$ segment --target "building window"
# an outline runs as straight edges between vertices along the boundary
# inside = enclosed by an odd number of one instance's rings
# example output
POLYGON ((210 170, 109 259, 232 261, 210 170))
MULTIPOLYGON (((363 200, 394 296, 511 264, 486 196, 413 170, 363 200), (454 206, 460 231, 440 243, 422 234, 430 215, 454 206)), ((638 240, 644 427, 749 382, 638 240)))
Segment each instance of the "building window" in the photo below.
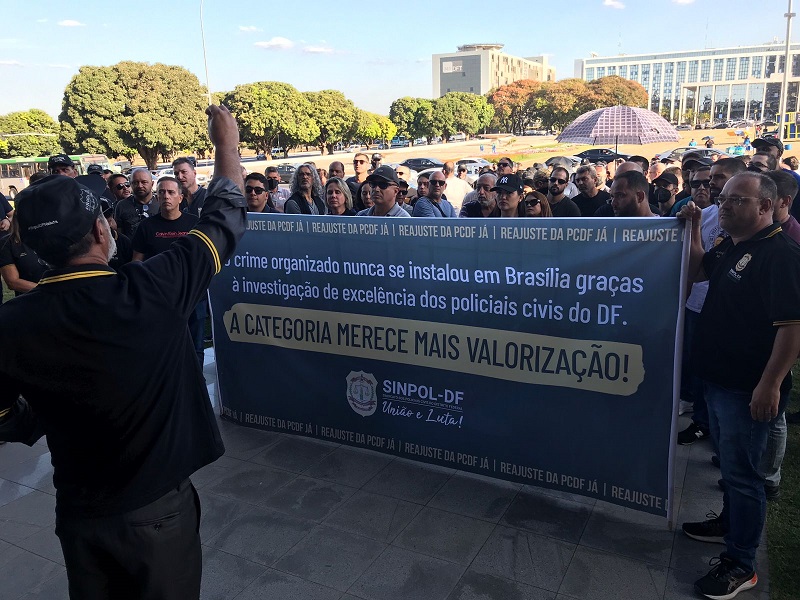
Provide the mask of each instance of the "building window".
POLYGON ((608 71, 607 75, 609 76, 616 75, 616 66, 610 66, 609 68, 608 66, 608 71))
POLYGON ((792 57, 792 64, 791 77, 800 77, 800 55, 794 54, 792 57))
POLYGON ((761 78, 764 76, 762 75, 763 57, 761 56, 754 56, 753 59, 751 76, 754 78, 761 78))
POLYGON ((595 69, 594 67, 590 67, 586 69, 586 80, 589 81, 593 80, 595 77, 595 69))
POLYGON ((736 58, 727 58, 726 61, 726 75, 725 80, 731 80, 735 79, 736 65, 736 58))
POLYGON ((685 81, 686 71, 686 62, 682 61, 677 63, 676 74, 676 82, 681 83, 685 81))
POLYGON ((766 64, 764 73, 764 77, 768 78, 775 72, 776 64, 776 55, 770 55, 766 57, 766 64))
POLYGON ((748 76, 750 59, 749 57, 741 57, 739 60, 739 68, 738 79, 747 79, 748 76))
POLYGON ((642 67, 641 83, 646 89, 649 88, 650 78, 650 65, 645 63, 642 67))
POLYGON ((698 70, 698 63, 697 59, 689 62, 689 70, 687 82, 697 82, 698 70))
POLYGON ((470 88, 470 92, 474 92, 474 88, 472 85, 470 88))
POLYGON ((714 59, 714 66, 713 81, 722 81, 722 75, 724 60, 722 59, 714 59))
POLYGON ((605 75, 605 67, 598 67, 597 70, 597 77, 598 79, 604 77, 605 75))
POLYGON ((705 60, 701 61, 701 68, 700 81, 707 82, 710 78, 711 62, 710 58, 705 60))
POLYGON ((638 65, 631 65, 629 79, 633 81, 637 81, 638 79, 638 72, 639 70, 638 65))

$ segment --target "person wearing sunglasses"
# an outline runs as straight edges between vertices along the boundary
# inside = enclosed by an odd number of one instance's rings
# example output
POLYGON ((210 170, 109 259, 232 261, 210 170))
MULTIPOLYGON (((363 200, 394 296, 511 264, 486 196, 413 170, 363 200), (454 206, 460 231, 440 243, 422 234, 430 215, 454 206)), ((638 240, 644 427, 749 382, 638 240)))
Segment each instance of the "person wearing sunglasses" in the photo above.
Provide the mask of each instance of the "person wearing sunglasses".
POLYGON ((691 282, 709 281, 709 287, 694 339, 695 355, 707 358, 698 362, 698 374, 703 381, 713 440, 718 449, 724 489, 722 511, 719 516, 702 522, 684 522, 681 529, 690 538, 726 546, 713 570, 694 584, 697 591, 709 597, 730 597, 757 584, 756 555, 765 521, 766 484, 762 469, 771 427, 785 410, 791 386, 791 368, 800 350, 800 247, 781 232, 781 223, 773 223, 773 213, 778 194, 774 181, 762 173, 747 172, 734 175, 724 186, 718 200, 720 225, 730 236, 705 253, 702 246, 701 221, 704 211, 691 202, 679 214, 692 229, 688 274, 691 282))
POLYGON ((566 190, 569 183, 569 173, 566 168, 558 166, 553 168, 549 180, 548 199, 552 213, 554 217, 581 217, 581 212, 579 208, 566 194, 566 190))
POLYGON ((497 173, 498 177, 514 173, 514 162, 508 157, 503 157, 498 161, 497 166, 497 173))
POLYGON ((370 163, 370 159, 366 153, 356 153, 353 160, 353 166, 355 175, 350 177, 345 180, 351 192, 352 198, 357 198, 359 186, 365 182, 369 173, 370 163))
POLYGON ((273 213, 278 212, 275 208, 269 196, 268 187, 268 181, 266 177, 259 173, 255 172, 247 175, 245 182, 245 196, 248 207, 248 212, 265 213, 273 213))
POLYGON ((132 194, 131 185, 126 176, 120 173, 114 174, 109 178, 108 186, 114 197, 114 205, 119 202, 126 199, 132 194))
POLYGON ((357 216, 396 217, 410 217, 409 213, 402 207, 402 202, 398 202, 400 192, 399 181, 393 168, 388 166, 380 166, 368 176, 366 181, 370 188, 370 196, 373 203, 371 207, 358 212, 357 216))
POLYGON ((414 207, 412 215, 414 217, 456 218, 458 215, 453 207, 448 201, 444 195, 447 185, 444 173, 440 171, 434 171, 430 176, 428 193, 426 197, 418 199, 414 207))
POLYGON ((524 201, 525 216, 530 217, 544 217, 548 218, 553 216, 547 197, 543 194, 534 190, 525 195, 524 201))

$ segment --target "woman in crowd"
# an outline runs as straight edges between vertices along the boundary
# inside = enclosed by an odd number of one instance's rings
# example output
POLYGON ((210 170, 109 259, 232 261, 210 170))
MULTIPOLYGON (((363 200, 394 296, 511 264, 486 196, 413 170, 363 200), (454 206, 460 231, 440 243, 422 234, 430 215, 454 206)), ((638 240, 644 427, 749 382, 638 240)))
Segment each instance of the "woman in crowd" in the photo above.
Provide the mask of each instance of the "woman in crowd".
POLYGON ((342 179, 334 177, 327 180, 325 185, 326 203, 328 207, 328 214, 335 216, 353 216, 357 213, 353 209, 353 202, 348 185, 342 179))
POLYGON ((35 251, 21 242, 17 220, 13 218, 9 234, 0 240, 0 274, 10 290, 14 290, 16 297, 34 288, 47 268, 40 260, 35 251))
POLYGON ((519 176, 511 174, 512 175, 502 175, 497 181, 496 185, 492 189, 496 194, 496 199, 497 207, 500 212, 500 217, 526 217, 526 205, 522 202, 523 196, 523 184, 522 180, 519 176))
POLYGON ((536 191, 532 191, 525 196, 524 201, 524 206, 527 217, 552 217, 552 212, 546 196, 536 191))
POLYGON ((353 202, 353 209, 357 212, 372 207, 374 203, 371 198, 371 187, 367 182, 363 182, 359 187, 355 198, 353 202))

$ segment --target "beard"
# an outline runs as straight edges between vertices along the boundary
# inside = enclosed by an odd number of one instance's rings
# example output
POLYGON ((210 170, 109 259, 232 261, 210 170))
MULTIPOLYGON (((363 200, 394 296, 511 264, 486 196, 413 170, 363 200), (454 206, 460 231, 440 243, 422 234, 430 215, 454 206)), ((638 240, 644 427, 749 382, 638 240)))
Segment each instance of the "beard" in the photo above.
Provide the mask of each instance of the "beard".
POLYGON ((117 245, 112 233, 110 226, 108 222, 104 216, 102 221, 105 232, 109 240, 109 244, 107 252, 107 259, 109 262, 113 259, 116 254, 117 250, 117 245))

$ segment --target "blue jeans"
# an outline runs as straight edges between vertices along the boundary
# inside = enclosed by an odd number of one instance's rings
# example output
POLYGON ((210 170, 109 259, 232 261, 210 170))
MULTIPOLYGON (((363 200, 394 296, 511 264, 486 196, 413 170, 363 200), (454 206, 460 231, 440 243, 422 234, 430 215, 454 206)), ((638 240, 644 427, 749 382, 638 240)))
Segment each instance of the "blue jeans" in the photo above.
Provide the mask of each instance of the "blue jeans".
MULTIPOLYGON (((725 538, 726 550, 723 554, 747 569, 755 570, 755 556, 765 521, 766 501, 764 487, 765 481, 761 465, 762 457, 766 449, 771 422, 760 422, 752 419, 750 409, 751 393, 727 389, 705 381, 704 387, 705 397, 709 412, 711 435, 719 452, 722 477, 725 482, 723 500, 722 521, 728 532, 725 538)), ((783 411, 788 400, 788 392, 781 395, 779 411, 783 411)))

